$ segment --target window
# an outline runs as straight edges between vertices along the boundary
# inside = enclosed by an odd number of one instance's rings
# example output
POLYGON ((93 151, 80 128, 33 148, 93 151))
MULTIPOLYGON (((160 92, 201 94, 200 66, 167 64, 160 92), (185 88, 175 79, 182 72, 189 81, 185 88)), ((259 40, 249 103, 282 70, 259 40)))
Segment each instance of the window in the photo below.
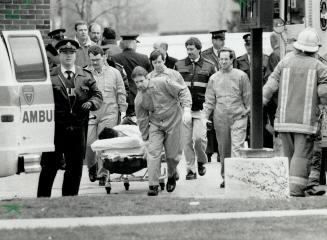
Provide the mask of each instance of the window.
POLYGON ((14 36, 9 38, 9 43, 11 50, 13 58, 13 62, 17 81, 21 82, 40 81, 46 81, 46 71, 44 63, 44 59, 43 59, 39 42, 37 38, 33 36, 24 36, 14 37, 14 36))

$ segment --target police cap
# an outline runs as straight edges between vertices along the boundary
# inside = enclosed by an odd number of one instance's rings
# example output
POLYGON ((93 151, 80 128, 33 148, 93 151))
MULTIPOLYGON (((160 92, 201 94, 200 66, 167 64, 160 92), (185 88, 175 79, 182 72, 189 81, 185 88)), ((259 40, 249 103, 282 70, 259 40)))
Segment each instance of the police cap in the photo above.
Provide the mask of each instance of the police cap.
POLYGON ((225 32, 228 32, 225 30, 220 30, 216 31, 212 31, 210 32, 212 35, 212 39, 218 39, 225 40, 225 32))
POLYGON ((245 44, 249 45, 251 42, 251 35, 252 34, 248 33, 244 35, 243 34, 243 38, 245 42, 245 44))
POLYGON ((79 47, 78 41, 77 43, 75 40, 69 39, 65 39, 63 40, 62 40, 56 44, 55 48, 60 52, 76 52, 76 51, 79 47))
POLYGON ((136 34, 123 34, 125 35, 121 35, 122 40, 136 40, 136 42, 140 42, 137 40, 137 37, 140 35, 136 34))
POLYGON ((66 30, 64 29, 56 29, 48 33, 48 36, 53 39, 60 40, 64 39, 64 34, 66 30))

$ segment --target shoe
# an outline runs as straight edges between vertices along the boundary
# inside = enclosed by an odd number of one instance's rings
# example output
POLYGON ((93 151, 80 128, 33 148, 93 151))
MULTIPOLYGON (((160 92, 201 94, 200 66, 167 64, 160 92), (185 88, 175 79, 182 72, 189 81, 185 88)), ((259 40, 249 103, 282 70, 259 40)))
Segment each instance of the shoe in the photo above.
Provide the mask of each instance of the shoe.
POLYGON ((172 177, 168 178, 167 185, 166 183, 166 188, 167 192, 173 192, 176 186, 176 172, 172 177))
POLYGON ((176 170, 175 176, 175 180, 178 181, 180 177, 178 171, 176 170))
POLYGON ((187 175, 186 176, 186 180, 195 180, 197 178, 196 173, 191 172, 193 171, 188 171, 187 175))
POLYGON ((220 188, 225 188, 225 182, 224 181, 220 184, 220 188))
POLYGON ((317 188, 317 186, 312 186, 304 191, 306 192, 306 193, 311 196, 321 196, 325 194, 326 192, 327 191, 317 188))
POLYGON ((159 186, 157 185, 153 186, 149 186, 149 189, 147 193, 148 196, 157 196, 159 192, 159 186))
POLYGON ((205 168, 204 163, 199 162, 198 165, 198 172, 200 176, 204 176, 206 173, 206 166, 205 168))
POLYGON ((107 181, 108 181, 108 178, 104 176, 98 178, 99 182, 99 186, 105 186, 107 181))
POLYGON ((91 182, 95 182, 97 179, 97 168, 96 164, 94 165, 90 168, 89 169, 89 178, 91 182))

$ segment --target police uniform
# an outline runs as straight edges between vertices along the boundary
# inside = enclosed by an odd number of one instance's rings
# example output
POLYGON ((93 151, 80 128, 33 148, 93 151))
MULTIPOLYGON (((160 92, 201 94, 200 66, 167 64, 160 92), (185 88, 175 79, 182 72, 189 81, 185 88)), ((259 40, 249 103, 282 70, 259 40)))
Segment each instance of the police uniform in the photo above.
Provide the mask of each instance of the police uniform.
MULTIPOLYGON (((234 63, 234 67, 241 70, 246 73, 249 79, 252 79, 250 78, 251 66, 251 61, 250 56, 247 52, 246 54, 239 56, 234 63)), ((263 130, 263 146, 269 148, 273 148, 273 137, 271 133, 264 127, 263 130)), ((267 55, 263 54, 262 63, 262 67, 263 85, 265 82, 265 78, 267 77, 268 69, 267 71, 268 63, 268 59, 269 57, 267 55)), ((268 111, 266 105, 263 109, 263 122, 264 126, 269 123, 268 120, 268 111)), ((243 38, 246 46, 251 44, 251 36, 248 32, 248 34, 243 35, 243 38)), ((247 141, 250 141, 250 124, 247 129, 247 141)))
MULTIPOLYGON (((90 72, 75 65, 69 71, 65 71, 64 66, 61 65, 52 70, 51 77, 55 106, 55 152, 42 153, 41 163, 42 169, 40 174, 37 197, 50 197, 52 187, 59 165, 60 159, 65 159, 66 165, 62 189, 62 196, 72 196, 78 194, 80 182, 82 174, 82 169, 85 150, 87 131, 89 116, 89 110, 93 111, 99 109, 102 103, 102 94, 98 89, 95 80, 90 72), (89 109, 85 108, 85 104, 91 107, 89 109)), ((69 39, 64 39, 55 45, 59 52, 71 52, 75 53, 79 45, 76 41, 69 39)))
MULTIPOLYGON (((59 55, 57 49, 52 45, 54 44, 49 44, 45 46, 47 57, 50 70, 50 71, 55 67, 60 64, 59 55)), ((66 30, 64 29, 57 29, 48 33, 49 38, 50 38, 56 41, 60 41, 60 40, 64 39, 64 34, 66 30)))
MULTIPOLYGON (((131 79, 131 74, 133 70, 136 66, 140 66, 147 70, 149 73, 151 70, 151 66, 148 58, 146 55, 135 52, 135 50, 131 49, 124 49, 122 53, 112 56, 112 60, 124 66, 127 75, 129 86, 128 104, 128 108, 126 114, 129 115, 134 115, 135 113, 134 104, 134 100, 137 93, 137 90, 135 82, 131 79)), ((126 40, 134 40, 138 42, 136 39, 139 35, 121 35, 123 41, 126 40)))
MULTIPOLYGON (((207 134, 207 136, 208 142, 206 151, 208 158, 209 163, 211 161, 211 157, 214 152, 218 152, 217 160, 218 162, 220 158, 218 148, 218 144, 214 127, 212 129, 208 129, 207 134)), ((219 70, 218 50, 214 49, 214 47, 211 47, 202 52, 202 56, 215 64, 216 70, 219 70)), ((212 34, 212 39, 218 39, 225 40, 225 34, 226 30, 219 30, 217 31, 213 31, 209 32, 212 34)), ((209 120, 213 122, 213 114, 211 114, 209 118, 209 120)))

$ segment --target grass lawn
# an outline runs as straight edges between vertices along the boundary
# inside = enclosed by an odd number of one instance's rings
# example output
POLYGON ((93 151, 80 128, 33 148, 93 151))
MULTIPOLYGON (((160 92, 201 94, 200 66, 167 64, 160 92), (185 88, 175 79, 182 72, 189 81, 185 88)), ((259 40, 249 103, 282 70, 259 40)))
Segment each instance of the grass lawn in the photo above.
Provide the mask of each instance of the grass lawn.
POLYGON ((315 240, 326 239, 327 232, 326 225, 327 217, 290 217, 286 218, 280 218, 262 219, 258 218, 242 220, 199 221, 172 223, 133 225, 98 227, 85 227, 66 229, 44 229, 22 230, 0 230, 0 239, 11 240, 31 240, 63 239, 76 240, 83 239, 138 240, 160 240, 164 239, 175 240, 187 240, 212 239, 216 240, 220 239, 237 240, 235 239, 264 240, 268 239, 289 240, 297 239, 306 240, 315 240))
POLYGON ((152 215, 159 214, 177 214, 200 213, 226 212, 249 211, 272 210, 305 209, 312 209, 327 208, 326 197, 291 198, 287 200, 271 200, 249 199, 244 200, 228 199, 205 199, 183 198, 175 198, 168 196, 151 197, 128 194, 126 195, 85 196, 56 198, 46 199, 25 199, 21 200, 17 199, 5 201, 0 201, 0 219, 25 218, 50 218, 73 217, 110 216, 152 215), (191 205, 190 202, 199 202, 199 205, 191 205), (11 210, 11 206, 18 206, 15 210, 11 210))

